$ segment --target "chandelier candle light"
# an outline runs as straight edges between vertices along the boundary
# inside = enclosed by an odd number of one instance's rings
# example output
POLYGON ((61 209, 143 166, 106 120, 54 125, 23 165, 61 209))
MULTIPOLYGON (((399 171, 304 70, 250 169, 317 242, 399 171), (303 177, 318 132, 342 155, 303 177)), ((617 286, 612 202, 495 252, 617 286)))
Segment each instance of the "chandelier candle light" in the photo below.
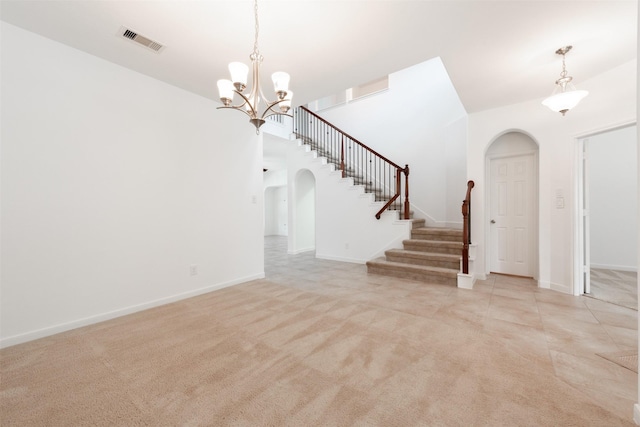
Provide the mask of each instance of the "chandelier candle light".
POLYGON ((277 72, 272 75, 276 100, 271 102, 265 97, 260 86, 260 67, 263 57, 259 52, 258 45, 258 37, 259 29, 257 0, 254 1, 255 22, 255 36, 253 52, 250 56, 253 70, 251 90, 246 95, 244 92, 247 86, 248 66, 239 62, 233 62, 228 65, 232 80, 222 79, 217 82, 220 99, 224 105, 218 108, 229 108, 241 111, 248 115, 252 124, 256 127, 256 133, 259 133, 259 129, 267 117, 274 115, 285 115, 291 117, 289 113, 293 92, 288 89, 290 75, 284 72, 277 72), (241 97, 241 103, 237 105, 232 105, 234 93, 241 97), (262 113, 259 113, 261 100, 266 104, 262 113))
POLYGON ((567 74, 565 63, 565 56, 573 47, 569 45, 558 49, 555 53, 562 56, 562 71, 559 79, 555 81, 556 86, 552 96, 545 99, 542 103, 553 111, 559 112, 564 116, 566 112, 575 107, 580 101, 582 99, 588 95, 588 91, 584 90, 576 90, 571 82, 573 78, 567 74))

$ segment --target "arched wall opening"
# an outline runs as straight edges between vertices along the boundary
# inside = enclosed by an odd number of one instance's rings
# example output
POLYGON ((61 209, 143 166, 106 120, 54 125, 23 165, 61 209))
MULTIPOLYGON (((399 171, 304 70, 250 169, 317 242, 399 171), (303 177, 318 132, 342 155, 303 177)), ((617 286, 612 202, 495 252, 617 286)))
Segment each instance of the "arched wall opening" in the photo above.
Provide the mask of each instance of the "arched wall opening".
POLYGON ((485 178, 487 185, 485 193, 485 240, 486 244, 485 257, 485 271, 496 273, 538 278, 539 274, 539 249, 538 202, 539 186, 538 145, 534 138, 521 130, 508 130, 497 136, 485 151, 485 178))

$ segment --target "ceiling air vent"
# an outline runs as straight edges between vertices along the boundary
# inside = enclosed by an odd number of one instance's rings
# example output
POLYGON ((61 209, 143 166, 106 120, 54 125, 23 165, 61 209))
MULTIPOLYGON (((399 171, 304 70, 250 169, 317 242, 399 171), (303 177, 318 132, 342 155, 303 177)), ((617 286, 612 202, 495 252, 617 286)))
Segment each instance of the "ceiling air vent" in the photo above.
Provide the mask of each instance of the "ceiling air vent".
POLYGON ((157 53, 159 53, 166 47, 161 44, 139 34, 134 31, 124 27, 121 27, 120 32, 120 36, 126 39, 136 43, 140 45, 157 53))

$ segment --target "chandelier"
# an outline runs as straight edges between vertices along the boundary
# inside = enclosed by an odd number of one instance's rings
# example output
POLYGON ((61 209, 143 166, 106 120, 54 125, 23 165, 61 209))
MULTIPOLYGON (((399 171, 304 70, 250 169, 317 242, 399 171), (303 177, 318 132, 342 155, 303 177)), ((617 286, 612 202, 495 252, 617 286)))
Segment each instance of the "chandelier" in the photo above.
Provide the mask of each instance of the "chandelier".
POLYGON ((565 55, 572 49, 571 45, 557 49, 555 53, 562 56, 562 71, 559 79, 555 81, 556 86, 552 95, 544 100, 542 103, 553 111, 559 112, 564 116, 566 112, 575 107, 580 101, 582 99, 588 95, 588 91, 584 90, 576 90, 571 81, 572 81, 572 77, 568 75, 565 64, 565 55))
POLYGON ((265 97, 260 84, 260 65, 263 59, 258 48, 258 40, 259 28, 257 0, 254 3, 255 27, 255 35, 253 52, 250 57, 253 72, 251 89, 246 93, 249 66, 239 62, 233 62, 228 65, 232 80, 224 79, 217 81, 220 99, 224 105, 217 109, 226 108, 238 110, 248 115, 251 123, 256 127, 256 133, 259 133, 259 129, 267 117, 274 115, 291 115, 287 114, 291 107, 292 91, 288 90, 290 75, 284 72, 277 72, 272 75, 276 100, 272 102, 265 97), (239 105, 232 105, 234 94, 240 95, 239 105), (265 104, 260 114, 261 100, 265 104))

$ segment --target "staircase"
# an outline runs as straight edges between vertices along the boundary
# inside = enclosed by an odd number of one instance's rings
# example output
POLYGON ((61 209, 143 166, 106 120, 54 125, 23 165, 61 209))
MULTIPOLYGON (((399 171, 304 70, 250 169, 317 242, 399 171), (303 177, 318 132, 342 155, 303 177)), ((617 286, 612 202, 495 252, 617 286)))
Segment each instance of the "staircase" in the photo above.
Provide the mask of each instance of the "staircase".
POLYGON ((412 220, 413 226, 410 239, 403 241, 404 249, 390 249, 385 252, 385 257, 378 258, 367 262, 368 273, 421 281, 432 283, 438 283, 455 286, 457 285, 457 275, 460 270, 460 266, 462 243, 462 230, 447 228, 424 227, 424 219, 412 220))
MULTIPOLYGON (((352 178, 355 186, 356 185, 362 186, 365 193, 369 193, 373 195, 376 202, 387 201, 389 197, 386 197, 384 190, 380 188, 363 174, 355 169, 353 166, 341 164, 341 160, 338 155, 324 148, 319 144, 308 138, 300 138, 305 145, 309 146, 310 150, 316 152, 318 157, 326 158, 327 163, 333 164, 336 170, 341 170, 343 178, 352 178)), ((389 208, 389 210, 398 210, 397 204, 389 208)))
MULTIPOLYGON (((471 289, 473 284, 473 275, 468 273, 470 234, 470 190, 473 186, 473 182, 469 180, 467 197, 463 203, 463 230, 448 228, 425 227, 425 219, 412 219, 409 197, 409 166, 402 167, 379 154, 307 109, 299 106, 294 113, 294 134, 301 144, 321 158, 345 179, 371 197, 371 202, 383 205, 374 216, 379 221, 383 212, 392 212, 395 219, 410 220, 410 224, 405 223, 405 234, 388 241, 369 258, 379 256, 385 248, 398 247, 401 240, 404 249, 391 249, 384 251, 384 256, 365 262, 369 273, 434 283, 439 283, 471 289), (410 238, 402 241, 409 230, 410 238), (461 263, 462 253, 467 262, 461 263)), ((345 243, 345 249, 349 249, 349 244, 345 243)), ((334 244, 333 252, 337 252, 334 244)))
POLYGON ((376 152, 306 108, 299 107, 294 110, 294 133, 297 139, 307 146, 319 156, 326 159, 327 163, 332 164, 341 172, 343 178, 352 178, 354 186, 362 186, 365 192, 373 194, 376 202, 385 202, 375 216, 378 220, 385 211, 397 211, 400 215, 400 219, 409 219, 410 213, 409 188, 409 166, 402 167, 376 152))

